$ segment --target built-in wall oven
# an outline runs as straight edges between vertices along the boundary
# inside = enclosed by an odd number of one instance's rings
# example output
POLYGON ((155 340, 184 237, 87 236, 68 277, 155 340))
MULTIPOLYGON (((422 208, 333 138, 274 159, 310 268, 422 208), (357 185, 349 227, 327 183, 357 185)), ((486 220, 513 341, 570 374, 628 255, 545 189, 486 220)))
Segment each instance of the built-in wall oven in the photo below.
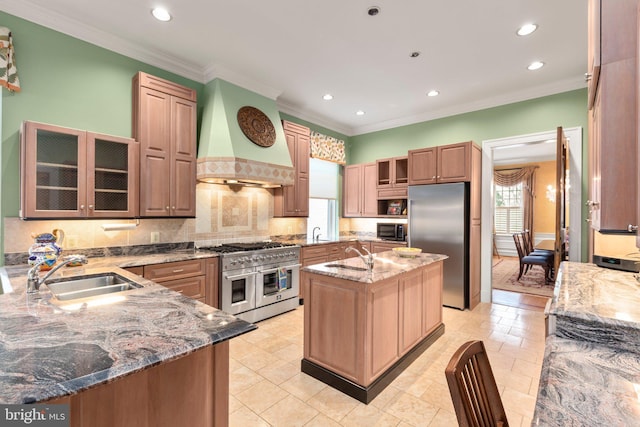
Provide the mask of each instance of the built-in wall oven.
POLYGON ((208 249, 220 252, 219 307, 224 311, 249 322, 256 322, 282 313, 294 309, 299 305, 300 270, 300 247, 293 245, 287 246, 280 243, 268 242, 237 243, 199 249, 208 249))

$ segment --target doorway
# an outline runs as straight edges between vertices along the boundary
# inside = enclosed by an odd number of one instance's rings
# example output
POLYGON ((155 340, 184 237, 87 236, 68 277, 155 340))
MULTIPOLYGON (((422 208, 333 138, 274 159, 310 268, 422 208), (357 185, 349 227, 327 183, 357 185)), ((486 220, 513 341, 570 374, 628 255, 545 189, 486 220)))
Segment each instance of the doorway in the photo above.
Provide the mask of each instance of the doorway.
MULTIPOLYGON (((482 146, 482 189, 483 187, 481 238, 482 245, 481 262, 481 302, 492 302, 492 271, 494 247, 493 231, 494 227, 494 216, 495 197, 493 189, 493 181, 494 159, 500 158, 499 151, 510 148, 518 148, 518 152, 523 153, 542 141, 555 140, 557 136, 557 129, 545 132, 483 141, 482 146)), ((576 183, 569 188, 569 233, 571 237, 569 243, 569 260, 574 261, 581 261, 581 229, 582 223, 581 218, 582 196, 581 188, 582 164, 582 127, 563 129, 569 141, 569 178, 571 183, 576 183)), ((512 163, 526 163, 528 162, 516 160, 512 163)))

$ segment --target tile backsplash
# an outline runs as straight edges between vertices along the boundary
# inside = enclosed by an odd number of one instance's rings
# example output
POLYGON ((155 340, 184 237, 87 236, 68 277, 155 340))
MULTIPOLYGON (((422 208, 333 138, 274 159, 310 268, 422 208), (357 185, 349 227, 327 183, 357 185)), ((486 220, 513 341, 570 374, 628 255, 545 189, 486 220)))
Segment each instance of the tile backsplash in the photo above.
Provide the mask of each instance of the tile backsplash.
POLYGON ((126 220, 32 220, 26 221, 13 217, 5 218, 4 223, 5 253, 16 253, 27 252, 33 241, 32 235, 51 231, 57 228, 65 231, 65 240, 62 245, 64 249, 83 249, 105 247, 142 245, 156 243, 196 242, 196 246, 218 244, 225 242, 263 240, 275 235, 298 234, 306 234, 306 219, 273 218, 273 196, 270 191, 262 188, 230 186, 200 183, 196 189, 196 218, 140 219, 138 226, 133 230, 106 231, 102 228, 103 224, 137 223, 134 219, 126 220))

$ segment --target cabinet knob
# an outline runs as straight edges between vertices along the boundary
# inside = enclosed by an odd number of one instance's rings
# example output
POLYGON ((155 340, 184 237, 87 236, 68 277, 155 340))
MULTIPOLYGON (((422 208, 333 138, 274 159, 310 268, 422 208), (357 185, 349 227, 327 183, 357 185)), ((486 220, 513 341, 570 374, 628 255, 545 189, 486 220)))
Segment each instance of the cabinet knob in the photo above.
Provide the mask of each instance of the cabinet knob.
POLYGON ((591 80, 593 76, 592 75, 591 73, 586 73, 584 74, 585 80, 586 81, 587 81, 591 80))
POLYGON ((170 210, 170 207, 168 206, 167 205, 165 209, 168 211, 170 210))
POLYGON ((629 224, 627 230, 630 232, 637 232, 638 230, 638 226, 636 225, 629 224))
POLYGON ((436 179, 436 176, 432 176, 432 179, 436 179))
POLYGON ((584 220, 586 221, 585 222, 589 223, 593 221, 589 218, 588 218, 584 220))
POLYGON ((172 210, 175 210, 177 208, 174 206, 172 206, 172 210))
POLYGON ((85 209, 85 205, 80 205, 80 210, 84 210, 85 209))
POLYGON ((89 209, 93 209, 95 207, 93 205, 89 205, 89 209))

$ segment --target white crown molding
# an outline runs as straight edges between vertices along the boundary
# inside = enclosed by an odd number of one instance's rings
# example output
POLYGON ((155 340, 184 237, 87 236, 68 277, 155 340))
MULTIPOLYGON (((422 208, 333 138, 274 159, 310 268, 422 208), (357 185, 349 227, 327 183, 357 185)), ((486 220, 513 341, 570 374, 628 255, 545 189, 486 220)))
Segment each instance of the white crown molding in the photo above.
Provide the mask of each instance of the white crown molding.
POLYGON ((279 111, 296 117, 300 119, 304 120, 345 135, 348 136, 354 136, 353 128, 347 127, 323 117, 311 114, 311 113, 303 111, 281 100, 277 100, 277 106, 279 111))
POLYGON ((204 74, 205 82, 207 83, 216 78, 219 78, 248 90, 252 91, 275 101, 282 93, 282 91, 277 89, 239 73, 224 67, 224 66, 212 64, 204 69, 204 74))
POLYGON ((432 120, 495 107, 561 93, 586 87, 586 83, 582 74, 578 77, 514 92, 513 92, 467 104, 457 105, 443 109, 381 122, 371 125, 360 126, 353 129, 354 135, 359 135, 432 120))
POLYGON ((61 14, 45 9, 26 0, 15 1, 5 0, 0 0, 0 10, 29 21, 106 49, 174 73, 201 83, 205 82, 202 67, 178 59, 174 56, 166 54, 160 51, 146 48, 90 26, 86 23, 68 18, 61 14))

